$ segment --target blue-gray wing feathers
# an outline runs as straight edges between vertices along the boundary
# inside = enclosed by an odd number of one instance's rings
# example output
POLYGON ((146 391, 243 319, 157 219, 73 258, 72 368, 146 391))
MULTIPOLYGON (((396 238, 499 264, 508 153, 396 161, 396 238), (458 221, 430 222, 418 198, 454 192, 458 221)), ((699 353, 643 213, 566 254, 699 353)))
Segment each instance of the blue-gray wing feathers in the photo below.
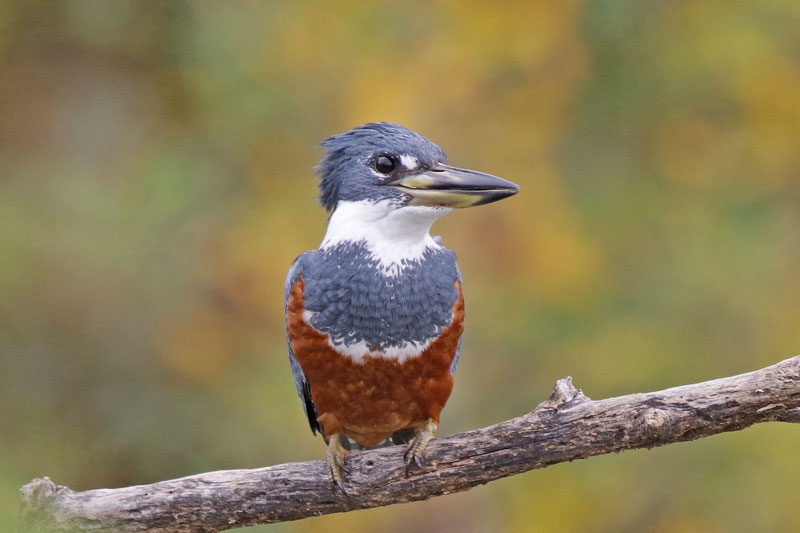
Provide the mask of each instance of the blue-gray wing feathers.
MULTIPOLYGON (((461 344, 462 337, 460 335, 457 345, 455 354, 450 367, 450 372, 453 376, 455 374, 456 368, 459 360, 461 344)), ((460 270, 456 263, 455 268, 459 285, 462 283, 462 279, 460 270)))
POLYGON ((318 430, 324 437, 324 432, 317 418, 318 416, 312 398, 309 384, 293 352, 288 327, 288 303, 292 287, 302 273, 302 263, 303 255, 300 255, 293 263, 290 269, 285 283, 284 300, 284 309, 286 325, 287 339, 287 345, 290 363, 298 395, 302 404, 310 425, 311 429, 315 435, 318 430))

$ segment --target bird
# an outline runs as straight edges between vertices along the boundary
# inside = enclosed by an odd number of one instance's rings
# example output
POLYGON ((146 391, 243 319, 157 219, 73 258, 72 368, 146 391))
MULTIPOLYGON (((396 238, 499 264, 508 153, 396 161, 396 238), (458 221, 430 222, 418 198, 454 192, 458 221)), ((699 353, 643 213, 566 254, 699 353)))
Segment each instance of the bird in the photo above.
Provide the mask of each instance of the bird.
POLYGON ((394 122, 367 123, 323 141, 324 155, 316 168, 319 179, 319 202, 329 213, 327 229, 319 248, 299 255, 291 265, 285 284, 284 306, 289 358, 297 392, 313 433, 321 433, 327 445, 325 462, 332 482, 347 494, 343 470, 346 456, 351 450, 406 443, 404 458, 408 469, 413 463, 422 467, 425 448, 438 430, 440 414, 452 391, 464 324, 464 298, 455 253, 429 234, 432 223, 452 210, 491 203, 517 194, 519 185, 489 174, 450 166, 443 149, 425 137, 394 122))

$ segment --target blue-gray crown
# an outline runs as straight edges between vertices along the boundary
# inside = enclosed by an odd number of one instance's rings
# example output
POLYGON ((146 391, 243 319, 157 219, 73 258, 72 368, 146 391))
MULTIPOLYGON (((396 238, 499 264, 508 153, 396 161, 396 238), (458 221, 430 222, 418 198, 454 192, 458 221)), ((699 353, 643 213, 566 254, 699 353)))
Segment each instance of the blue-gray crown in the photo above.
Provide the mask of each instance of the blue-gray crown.
POLYGON ((388 162, 398 166, 401 155, 413 156, 421 169, 431 168, 439 163, 447 163, 447 157, 439 146, 423 136, 397 124, 386 122, 364 124, 345 133, 333 136, 322 142, 321 146, 326 149, 323 159, 317 168, 318 175, 321 180, 319 201, 326 210, 331 211, 340 200, 355 201, 369 199, 377 201, 387 199, 396 200, 399 204, 408 201, 408 196, 395 188, 385 186, 389 180, 379 170, 388 162))

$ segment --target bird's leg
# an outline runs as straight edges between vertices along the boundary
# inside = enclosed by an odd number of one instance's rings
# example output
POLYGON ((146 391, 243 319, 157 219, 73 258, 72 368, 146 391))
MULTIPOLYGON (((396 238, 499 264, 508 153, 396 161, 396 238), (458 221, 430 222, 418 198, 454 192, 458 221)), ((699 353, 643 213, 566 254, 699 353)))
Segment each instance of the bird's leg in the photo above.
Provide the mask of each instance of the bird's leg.
POLYGON ((344 485, 344 481, 342 476, 341 469, 344 464, 344 457, 350 452, 346 449, 342 440, 345 437, 340 433, 336 433, 331 436, 328 445, 326 455, 326 463, 332 479, 343 493, 347 494, 344 485))
POLYGON ((432 419, 428 419, 423 427, 418 429, 409 444, 404 455, 405 462, 409 465, 413 462, 419 467, 422 467, 422 460, 424 452, 428 444, 435 434, 438 429, 438 424, 432 419))

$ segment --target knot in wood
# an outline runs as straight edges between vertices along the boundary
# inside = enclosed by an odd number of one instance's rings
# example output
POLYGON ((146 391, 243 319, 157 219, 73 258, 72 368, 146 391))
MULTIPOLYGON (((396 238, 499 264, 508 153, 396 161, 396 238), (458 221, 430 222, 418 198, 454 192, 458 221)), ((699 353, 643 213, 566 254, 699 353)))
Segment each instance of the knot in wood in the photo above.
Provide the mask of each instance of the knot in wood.
POLYGON ((582 390, 574 387, 571 376, 568 376, 560 380, 558 380, 549 399, 553 407, 557 407, 563 404, 573 401, 585 401, 589 399, 583 394, 582 390))
POLYGON ((573 386, 571 375, 557 381, 553 391, 549 399, 539 404, 533 412, 544 410, 556 410, 570 403, 584 402, 591 400, 583 394, 582 390, 573 386))
POLYGON ((363 461, 361 465, 361 472, 364 474, 368 474, 374 469, 376 465, 376 461, 372 458, 368 458, 363 461))
POLYGON ((25 485, 20 489, 21 495, 24 501, 31 503, 35 505, 40 505, 44 502, 53 498, 56 494, 58 490, 58 486, 47 476, 43 478, 37 478, 25 485))
POLYGON ((670 415, 667 411, 655 408, 648 408, 643 415, 643 419, 644 431, 648 438, 655 439, 661 438, 669 433, 672 424, 670 415))

